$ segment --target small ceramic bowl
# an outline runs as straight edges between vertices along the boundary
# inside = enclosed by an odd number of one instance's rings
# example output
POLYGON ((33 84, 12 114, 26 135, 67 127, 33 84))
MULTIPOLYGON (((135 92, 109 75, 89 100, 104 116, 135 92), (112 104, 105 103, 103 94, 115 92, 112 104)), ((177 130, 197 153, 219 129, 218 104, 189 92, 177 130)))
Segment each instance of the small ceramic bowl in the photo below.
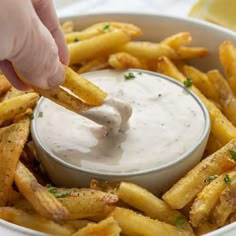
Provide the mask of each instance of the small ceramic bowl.
MULTIPOLYGON (((156 194, 159 194, 167 189, 189 170, 195 166, 200 160, 204 151, 208 138, 210 127, 210 121, 208 111, 196 95, 191 92, 191 90, 187 89, 181 84, 172 79, 160 74, 148 71, 130 69, 132 70, 124 71, 107 70, 87 73, 83 76, 91 79, 100 78, 116 79, 121 79, 127 89, 127 82, 123 79, 125 74, 132 73, 143 74, 139 81, 146 80, 145 85, 148 79, 159 80, 169 84, 169 82, 172 89, 179 89, 181 97, 174 100, 173 109, 176 107, 182 97, 182 102, 190 99, 197 108, 202 118, 200 123, 203 128, 199 136, 193 138, 193 142, 187 145, 187 149, 181 154, 176 154, 173 159, 164 164, 153 166, 135 171, 129 172, 123 172, 99 171, 94 168, 96 161, 93 162, 92 167, 86 168, 76 165, 71 161, 67 162, 55 154, 49 146, 43 137, 43 133, 48 132, 54 133, 54 129, 49 132, 45 127, 45 119, 49 119, 51 124, 60 121, 59 125, 64 128, 56 128, 55 136, 51 136, 50 140, 55 140, 67 127, 66 123, 73 123, 75 116, 71 116, 63 122, 63 118, 56 115, 51 115, 52 111, 49 113, 43 112, 43 119, 39 115, 42 111, 45 103, 48 104, 46 98, 41 98, 34 112, 34 117, 31 130, 32 136, 42 164, 52 181, 58 186, 75 187, 88 187, 91 180, 96 179, 108 180, 109 182, 128 181, 135 183, 151 191, 156 194)), ((76 154, 74 158, 79 158, 87 160, 89 157, 82 154, 76 154)), ((159 148, 155 142, 156 145, 145 146, 146 150, 151 148, 154 151, 159 148)), ((150 160, 144 153, 141 157, 143 164, 150 160)), ((70 133, 67 139, 71 138, 71 143, 80 133, 73 138, 70 133)), ((143 100, 138 93, 134 100, 143 100)), ((166 142, 166 146, 170 146, 171 136, 166 142)), ((181 103, 181 106, 186 112, 188 108, 181 103)), ((71 114, 67 113, 59 113, 59 116, 71 114)), ((82 126, 75 125, 73 131, 82 126)), ((137 153, 133 161, 137 163, 137 153)), ((148 109, 153 114, 152 106, 148 109)), ((187 126, 182 132, 187 132, 187 126)), ((153 128, 150 132, 157 132, 153 128)), ((167 133, 174 132, 168 129, 167 133)), ((154 155, 153 158, 162 158, 154 155)), ((177 113, 175 113, 175 117, 171 119, 176 119, 177 113)), ((110 171, 112 165, 107 167, 110 171)), ((88 139, 82 138, 82 142, 88 139)), ((64 142, 60 142, 60 145, 64 145, 64 142)), ((157 112, 156 116, 162 115, 157 112)), ((173 94, 172 90, 167 92, 173 94)), ((130 158, 133 169, 132 158, 130 158)), ((65 133, 61 138, 65 138, 65 133)), ((153 87, 154 92, 157 88, 153 87)), ((160 99, 165 99, 165 96, 160 99)), ((136 146, 139 147, 139 142, 136 146)), ((192 137, 194 135, 188 134, 192 137)), ((58 111, 53 109, 54 112, 58 111)), ((164 110, 159 112, 165 112, 164 110)), ((105 155, 110 155, 106 153, 105 155)))

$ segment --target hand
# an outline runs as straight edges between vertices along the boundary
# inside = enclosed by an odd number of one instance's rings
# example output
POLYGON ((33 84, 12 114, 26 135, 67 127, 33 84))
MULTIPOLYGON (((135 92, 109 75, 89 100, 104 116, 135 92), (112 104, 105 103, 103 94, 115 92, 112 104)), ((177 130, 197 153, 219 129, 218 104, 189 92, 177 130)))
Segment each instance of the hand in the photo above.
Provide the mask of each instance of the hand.
POLYGON ((62 64, 68 64, 69 57, 68 54, 68 50, 63 36, 52 0, 0 0, 0 30, 1 34, 0 41, 0 68, 12 85, 19 89, 26 89, 30 84, 44 89, 48 89, 60 85, 64 80, 64 68, 62 64), (15 70, 24 79, 25 83, 20 80, 15 70))

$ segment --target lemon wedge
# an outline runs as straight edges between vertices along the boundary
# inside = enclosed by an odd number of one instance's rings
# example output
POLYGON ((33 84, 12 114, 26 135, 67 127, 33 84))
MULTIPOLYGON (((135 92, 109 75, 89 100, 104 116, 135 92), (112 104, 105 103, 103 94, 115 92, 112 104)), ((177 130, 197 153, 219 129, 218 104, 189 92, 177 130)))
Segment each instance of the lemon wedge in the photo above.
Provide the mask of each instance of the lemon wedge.
POLYGON ((189 17, 190 16, 197 18, 203 19, 230 29, 236 31, 236 0, 226 0, 228 1, 222 0, 199 0, 192 8, 189 13, 189 17))

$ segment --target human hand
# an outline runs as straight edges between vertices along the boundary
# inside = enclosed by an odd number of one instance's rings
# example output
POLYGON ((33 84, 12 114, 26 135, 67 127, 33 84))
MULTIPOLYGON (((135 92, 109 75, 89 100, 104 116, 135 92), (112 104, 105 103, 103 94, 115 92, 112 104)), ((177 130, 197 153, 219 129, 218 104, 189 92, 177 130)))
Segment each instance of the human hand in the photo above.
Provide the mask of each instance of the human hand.
POLYGON ((0 68, 12 85, 19 89, 25 89, 29 86, 25 84, 36 86, 45 89, 57 86, 64 81, 64 68, 62 64, 68 64, 69 59, 68 50, 58 20, 54 6, 53 0, 0 0, 0 28, 1 32, 0 43, 0 68), (25 83, 20 80, 15 70, 24 78, 25 83))

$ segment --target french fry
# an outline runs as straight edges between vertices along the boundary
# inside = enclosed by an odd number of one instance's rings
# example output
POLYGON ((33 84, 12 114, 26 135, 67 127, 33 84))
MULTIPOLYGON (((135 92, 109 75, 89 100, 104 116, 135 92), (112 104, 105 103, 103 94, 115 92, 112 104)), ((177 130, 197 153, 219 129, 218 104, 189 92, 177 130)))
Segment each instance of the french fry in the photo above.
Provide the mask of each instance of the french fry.
POLYGON ((88 27, 82 31, 83 33, 94 32, 110 32, 117 30, 121 30, 127 34, 132 38, 138 37, 142 35, 142 30, 138 27, 136 25, 127 23, 119 22, 99 22, 101 23, 94 24, 88 27))
POLYGON ((95 224, 95 222, 88 220, 77 219, 75 220, 70 220, 64 221, 66 222, 62 224, 63 226, 68 228, 75 232, 82 228, 86 227, 89 224, 95 224))
POLYGON ((103 22, 101 23, 95 24, 79 32, 73 32, 66 34, 65 33, 65 38, 68 44, 71 43, 83 40, 89 39, 93 37, 101 35, 109 32, 113 32, 118 29, 129 35, 132 38, 137 37, 142 35, 142 32, 140 28, 132 24, 123 23, 119 22, 103 22))
POLYGON ((38 213, 43 216, 47 218, 55 221, 59 221, 63 220, 68 219, 69 215, 69 214, 66 208, 62 206, 62 205, 52 194, 48 192, 47 188, 44 187, 38 183, 36 179, 30 171, 19 161, 16 169, 15 176, 15 182, 19 190, 22 194, 31 204, 38 213))
POLYGON ((87 62, 83 65, 77 70, 77 74, 78 72, 79 74, 91 71, 99 70, 104 69, 110 68, 110 65, 108 63, 108 58, 106 57, 98 57, 100 58, 93 59, 87 62))
POLYGON ((188 32, 181 32, 176 34, 175 34, 168 37, 161 41, 161 44, 164 44, 168 46, 174 48, 172 49, 176 49, 182 46, 185 46, 191 43, 192 42, 192 38, 190 33, 188 32))
POLYGON ((36 104, 37 101, 39 97, 36 93, 30 93, 15 97, 0 103, 0 125, 7 121, 11 121, 14 120, 15 116, 26 111, 29 108, 33 108, 36 104))
POLYGON ((208 50, 206 48, 200 47, 188 47, 182 46, 180 47, 176 50, 178 55, 180 59, 184 59, 197 58, 206 56, 208 54, 208 50))
POLYGON ((214 86, 209 79, 206 73, 204 73, 194 67, 186 65, 183 68, 184 73, 186 77, 188 77, 192 79, 194 85, 208 98, 219 104, 220 103, 218 94, 214 86))
POLYGON ((17 123, 4 128, 0 129, 0 182, 0 206, 5 206, 9 198, 9 195, 14 178, 16 166, 28 137, 29 133, 29 118, 27 118, 17 123))
POLYGON ((211 133, 210 133, 207 144, 205 150, 205 155, 209 155, 213 153, 219 149, 223 146, 219 140, 211 133))
POLYGON ((137 213, 131 210, 123 208, 116 207, 112 213, 111 214, 118 223, 122 231, 125 235, 141 235, 145 236, 152 235, 160 235, 177 236, 175 235, 188 236, 193 235, 191 232, 185 231, 179 227, 179 228, 169 224, 156 220, 150 218, 137 213))
POLYGON ((218 227, 218 226, 212 223, 208 222, 205 222, 200 225, 198 226, 200 227, 195 228, 195 235, 197 236, 201 236, 206 234, 217 229, 218 227))
MULTIPOLYGON (((191 90, 198 96, 208 109, 211 120, 211 131, 214 135, 222 144, 223 145, 225 144, 234 138, 236 138, 236 129, 232 124, 221 112, 216 106, 216 105, 205 97, 195 86, 191 86, 191 90)), ((158 59, 157 67, 157 71, 173 78, 177 80, 183 84, 186 79, 186 78, 175 66, 167 57, 162 57, 158 59)))
POLYGON ((220 103, 222 107, 222 111, 225 115, 231 122, 235 127, 236 123, 236 98, 233 92, 225 79, 220 73, 218 70, 212 70, 207 73, 208 77, 211 82, 211 83, 216 89, 219 95, 220 103))
POLYGON ((236 193, 236 177, 229 174, 228 177, 229 177, 228 180, 229 181, 226 187, 222 192, 220 195, 219 200, 216 205, 212 212, 212 216, 211 219, 213 223, 220 227, 226 224, 227 220, 230 215, 236 211, 236 201, 235 197, 236 193))
POLYGON ((172 59, 177 59, 177 55, 175 51, 175 50, 168 46, 163 44, 154 43, 141 41, 133 41, 126 44, 118 49, 117 52, 125 52, 134 56, 141 59, 151 60, 155 60, 159 57, 164 56, 168 57, 172 59))
POLYGON ((74 31, 74 25, 73 21, 65 21, 62 25, 61 27, 64 34, 69 33, 73 31, 74 31))
POLYGON ((182 222, 182 229, 186 230, 193 233, 191 226, 189 224, 185 218, 179 211, 171 209, 164 201, 158 198, 154 195, 145 189, 141 187, 134 184, 125 182, 121 182, 121 183, 118 189, 117 193, 120 199, 131 206, 137 209, 142 211, 145 215, 149 216, 154 219, 158 219, 159 220, 175 226, 179 218, 182 222))
POLYGON ((4 101, 17 96, 23 95, 28 93, 32 93, 33 91, 34 90, 25 91, 19 90, 13 87, 12 86, 4 96, 2 101, 4 101))
POLYGON ((119 185, 119 183, 113 182, 111 183, 107 181, 104 181, 93 179, 90 182, 90 188, 94 190, 97 190, 110 193, 115 194, 117 194, 117 189, 119 185))
POLYGON ((42 232, 52 235, 59 236, 70 236, 73 232, 73 231, 56 223, 41 216, 35 214, 31 214, 23 211, 22 210, 10 207, 1 207, 0 210, 0 218, 18 225, 42 232))
POLYGON ((61 203, 69 212, 69 219, 90 219, 96 217, 102 219, 106 217, 114 208, 114 204, 118 201, 118 197, 116 195, 96 190, 88 189, 84 188, 80 189, 72 188, 73 189, 55 188, 55 194, 59 194, 65 192, 70 193, 65 197, 59 197, 57 198, 61 203))
POLYGON ((83 61, 90 60, 96 57, 103 56, 107 55, 113 51, 117 48, 118 48, 130 41, 130 36, 122 31, 120 30, 115 30, 117 31, 110 32, 94 37, 90 39, 73 43, 69 44, 68 49, 69 49, 70 59, 70 64, 77 64, 82 62, 83 61))
POLYGON ((209 180, 211 178, 217 178, 214 180, 212 180, 209 184, 205 186, 201 192, 199 193, 195 199, 191 208, 190 214, 190 218, 191 224, 195 227, 197 227, 204 222, 207 221, 213 208, 215 207, 220 196, 223 190, 227 187, 227 183, 224 181, 227 175, 233 181, 236 177, 236 171, 234 170, 232 171, 225 172, 218 177, 215 175, 209 176, 209 180))
POLYGON ((68 67, 65 67, 65 76, 66 78, 62 86, 69 89, 72 92, 87 104, 93 106, 97 106, 102 104, 107 95, 107 94, 100 89, 100 88, 95 85, 78 74, 68 67))
POLYGON ((143 63, 137 58, 127 53, 123 52, 118 52, 120 53, 111 54, 108 61, 111 66, 116 69, 127 69, 132 68, 143 69, 147 69, 147 66, 143 63))
POLYGON ((220 45, 219 50, 219 55, 220 61, 223 66, 226 76, 227 81, 229 84, 229 85, 236 96, 236 49, 234 45, 231 41, 225 41, 220 45))
POLYGON ((96 224, 89 224, 85 227, 81 229, 77 232, 72 235, 73 236, 89 236, 93 235, 100 236, 119 236, 121 231, 121 230, 118 224, 114 219, 113 217, 109 217, 105 219, 96 224))
POLYGON ((4 75, 0 74, 0 96, 2 96, 4 94, 12 87, 10 83, 6 78, 4 75))
POLYGON ((232 158, 231 153, 230 155, 229 149, 236 150, 236 139, 233 139, 226 145, 220 149, 216 152, 204 159, 183 177, 175 184, 163 195, 163 199, 174 209, 180 209, 182 208, 194 199, 199 192, 208 184, 209 177, 213 175, 219 175, 222 173, 235 167, 236 163, 232 158))

